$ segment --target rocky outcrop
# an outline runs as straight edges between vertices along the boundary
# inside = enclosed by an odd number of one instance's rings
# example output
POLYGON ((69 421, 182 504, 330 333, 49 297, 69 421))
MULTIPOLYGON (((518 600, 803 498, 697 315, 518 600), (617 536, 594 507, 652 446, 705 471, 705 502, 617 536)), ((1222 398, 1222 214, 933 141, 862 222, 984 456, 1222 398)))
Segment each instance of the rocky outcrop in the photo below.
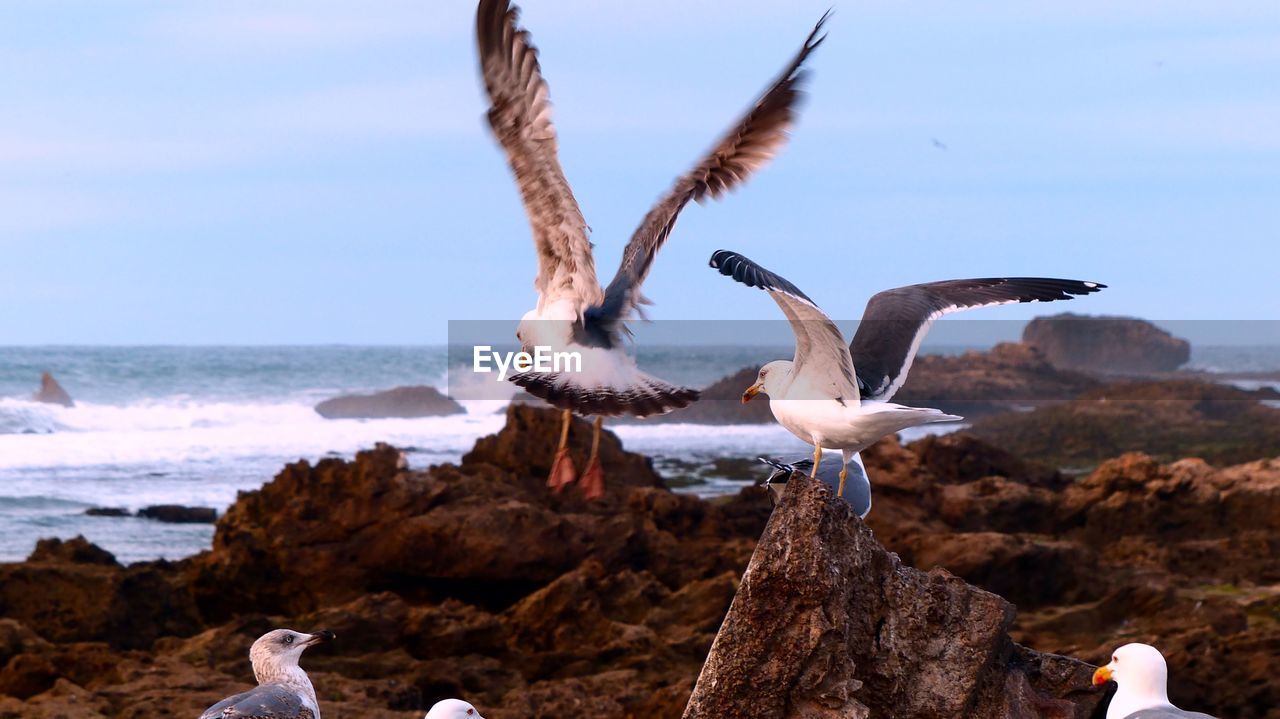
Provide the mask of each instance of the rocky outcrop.
POLYGON ((1190 344, 1144 320, 1122 317, 1088 316, 1065 313, 1057 315, 1037 318, 1028 323, 1023 332, 1022 342, 1039 350, 1051 363, 1060 368, 1102 373, 1143 374, 1175 371, 1190 359, 1190 344))
POLYGON ((315 411, 327 419, 356 419, 413 418, 459 414, 465 411, 460 404, 429 386, 405 386, 367 395, 343 395, 323 401, 315 406, 315 411))
POLYGON ((1008 634, 1015 608, 1000 597, 968 585, 940 568, 927 573, 908 567, 879 544, 846 503, 833 497, 827 485, 805 478, 793 479, 765 531, 701 673, 684 716, 689 719, 732 716, 830 718, 894 716, 945 719, 964 716, 1038 719, 1043 716, 1089 718, 1102 695, 1088 687, 1093 667, 1074 659, 1037 653, 1014 644, 1008 634))
POLYGON ((611 421, 646 423, 744 424, 770 423, 774 421, 766 394, 759 395, 752 401, 744 404, 741 400, 743 392, 755 382, 759 366, 746 367, 716 381, 702 390, 698 401, 684 408, 674 410, 666 414, 642 418, 621 417, 611 421))
POLYGON ((1073 398, 1102 385, 1101 380, 1079 372, 1056 368, 1036 349, 1023 344, 1001 343, 986 352, 971 351, 958 355, 923 355, 916 358, 904 385, 893 400, 907 405, 932 407, 970 419, 980 416, 1010 411, 1073 398))
MULTIPOLYGON (((667 492, 645 458, 625 452, 611 433, 601 443, 609 495, 590 504, 572 487, 557 496, 543 484, 559 431, 559 412, 513 406, 502 433, 481 440, 461 464, 409 471, 386 445, 345 460, 293 464, 260 490, 246 493, 218 521, 214 549, 187 560, 120 566, 83 539, 44 543, 28 562, 0 565, 0 717, 195 716, 214 701, 251 685, 245 650, 256 637, 273 626, 334 629, 338 638, 304 657, 327 715, 416 719, 438 698, 464 695, 490 717, 671 717, 682 712, 772 508, 758 487, 712 502, 667 492)), ((1273 660, 1280 645, 1280 516, 1280 467, 1274 459, 1219 470, 1193 459, 1169 464, 1129 454, 1078 480, 960 433, 902 445, 887 439, 863 454, 877 494, 868 522, 877 541, 903 559, 880 552, 855 520, 807 528, 828 543, 837 566, 898 594, 860 596, 828 574, 796 586, 788 612, 813 616, 814 646, 832 647, 821 635, 838 629, 812 609, 823 601, 851 639, 868 630, 853 607, 885 619, 878 645, 887 657, 918 648, 923 654, 888 662, 853 644, 824 665, 813 655, 791 692, 820 688, 812 711, 824 711, 829 697, 874 708, 921 674, 934 688, 952 683, 979 709, 952 716, 1020 716, 1022 699, 1056 706, 1093 696, 1070 662, 1025 651, 1001 638, 1008 604, 959 580, 999 593, 1020 608, 1008 633, 1023 646, 1099 662, 1119 643, 1145 640, 1164 649, 1175 677, 1174 702, 1244 719, 1262 719, 1280 700, 1273 660), (839 656, 850 656, 858 686, 839 684, 839 656), (986 664, 947 651, 951 642, 990 657, 986 664), (925 630, 906 619, 917 619, 938 634, 933 645, 915 643, 925 630)), ((803 563, 748 575, 754 591, 781 590, 780 571, 801 577, 822 567, 803 563)), ((904 704, 923 713, 953 708, 950 698, 927 693, 904 704)), ((585 457, 591 425, 575 420, 570 435, 575 459, 585 457)))
POLYGON ((137 514, 138 517, 145 518, 167 523, 192 524, 213 524, 217 518, 217 513, 215 509, 207 507, 198 507, 178 505, 152 505, 140 509, 137 514))
POLYGON ((1280 409, 1258 401, 1280 399, 1280 394, 1270 389, 1248 391, 1221 384, 1188 379, 1147 382, 1115 383, 1093 390, 1073 401, 1037 408, 1034 412, 981 418, 972 424, 970 433, 1018 454, 1062 467, 1088 468, 1126 452, 1141 451, 1167 461, 1194 456, 1222 466, 1280 455, 1280 409))
POLYGON ((32 400, 37 402, 60 405, 66 407, 74 407, 74 402, 70 396, 51 374, 47 371, 42 373, 40 389, 33 395, 32 400))

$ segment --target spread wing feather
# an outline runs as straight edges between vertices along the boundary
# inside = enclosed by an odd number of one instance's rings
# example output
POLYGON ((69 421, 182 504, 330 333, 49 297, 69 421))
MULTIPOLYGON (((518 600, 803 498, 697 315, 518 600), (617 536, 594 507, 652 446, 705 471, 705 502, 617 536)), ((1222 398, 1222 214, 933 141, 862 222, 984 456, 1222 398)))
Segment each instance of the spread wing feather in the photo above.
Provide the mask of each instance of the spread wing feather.
POLYGON ((481 72, 491 104, 487 117, 493 133, 505 151, 521 193, 532 231, 539 262, 535 286, 542 300, 567 296, 576 300, 579 312, 601 301, 602 293, 596 277, 587 225, 558 160, 556 134, 552 121, 548 86, 541 74, 537 52, 527 31, 517 26, 519 9, 506 0, 481 0, 477 9, 476 30, 481 72))
POLYGON ((626 246, 619 268, 606 290, 603 304, 594 310, 595 318, 601 322, 617 324, 627 320, 640 303, 645 302, 639 291, 656 255, 671 233, 681 210, 692 200, 701 202, 708 198, 718 198, 741 184, 771 159, 786 141, 789 129, 794 123, 806 74, 802 69, 803 63, 825 38, 820 32, 831 12, 827 12, 818 22, 797 54, 760 99, 695 167, 676 180, 672 188, 647 214, 626 246))
POLYGON ((767 291, 787 317, 796 339, 796 352, 793 364, 793 383, 803 377, 809 386, 822 392, 824 396, 846 403, 857 404, 859 397, 853 363, 843 336, 833 321, 793 284, 738 253, 720 249, 711 255, 710 266, 741 283, 767 291))
POLYGON ((1022 302, 1069 300, 1076 296, 1100 291, 1106 285, 1075 280, 1017 277, 952 280, 906 286, 880 292, 870 299, 850 346, 850 350, 864 398, 889 400, 904 383, 920 344, 934 321, 945 314, 981 307, 1022 302))

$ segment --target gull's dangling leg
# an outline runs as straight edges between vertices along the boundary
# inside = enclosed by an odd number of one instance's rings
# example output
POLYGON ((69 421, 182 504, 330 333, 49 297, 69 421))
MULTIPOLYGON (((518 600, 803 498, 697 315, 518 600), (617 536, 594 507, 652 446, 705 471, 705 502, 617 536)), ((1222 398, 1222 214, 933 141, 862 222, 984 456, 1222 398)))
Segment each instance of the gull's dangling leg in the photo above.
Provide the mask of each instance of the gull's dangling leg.
POLYGON ((563 413, 563 425, 559 444, 552 463, 551 472, 547 482, 548 487, 552 488, 557 493, 562 490, 564 486, 575 481, 575 471, 571 460, 568 455, 567 442, 572 419, 572 411, 565 409, 563 413))
POLYGON ((605 494, 603 473, 598 460, 598 451, 601 433, 602 417, 598 416, 594 419, 593 437, 589 459, 580 484, 586 499, 593 500, 602 498, 605 494))
POLYGON ((817 472, 821 461, 822 452, 822 448, 820 444, 815 443, 814 448, 813 466, 811 471, 810 478, 816 479, 817 472))
POLYGON ((842 453, 843 462, 841 471, 839 475, 839 483, 837 496, 842 498, 848 472, 848 465, 854 453, 846 448, 842 453))

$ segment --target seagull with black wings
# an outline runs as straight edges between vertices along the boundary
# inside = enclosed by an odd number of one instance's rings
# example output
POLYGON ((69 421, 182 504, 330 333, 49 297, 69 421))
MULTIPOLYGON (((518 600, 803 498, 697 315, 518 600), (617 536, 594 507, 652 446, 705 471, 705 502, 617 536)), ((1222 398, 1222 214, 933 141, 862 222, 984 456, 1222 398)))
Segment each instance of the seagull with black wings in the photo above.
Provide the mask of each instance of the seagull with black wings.
POLYGON ((538 259, 536 307, 523 315, 516 336, 525 352, 575 353, 582 363, 571 371, 522 371, 509 378, 530 393, 563 410, 563 428, 548 482, 556 490, 575 480, 575 469, 566 449, 572 413, 595 416, 592 450, 581 483, 587 498, 603 497, 603 478, 597 455, 602 417, 628 414, 643 417, 687 406, 698 398, 697 390, 672 384, 642 372, 627 351, 629 335, 625 322, 639 316, 639 306, 648 302, 639 291, 658 252, 671 233, 681 210, 690 202, 718 198, 738 186, 773 157, 784 143, 794 120, 804 78, 803 63, 825 38, 819 34, 827 15, 819 21, 799 51, 763 96, 692 170, 677 179, 670 191, 648 212, 626 246, 618 270, 608 286, 598 284, 587 223, 560 166, 548 92, 529 33, 517 25, 518 9, 507 0, 481 0, 477 12, 477 36, 481 71, 490 102, 488 121, 512 168, 530 223, 538 259))
POLYGON ((795 285, 735 251, 718 250, 711 257, 709 266, 745 285, 766 291, 787 317, 796 340, 794 360, 776 360, 761 366, 756 381, 741 395, 744 403, 761 393, 768 395, 774 418, 797 437, 815 447, 810 476, 816 477, 824 448, 842 450, 843 460, 837 494, 843 496, 848 464, 855 454, 887 435, 914 426, 963 419, 934 409, 910 407, 889 402, 905 381, 921 342, 936 319, 951 312, 1004 304, 1063 300, 1100 291, 1105 285, 1086 281, 1023 277, 952 280, 914 285, 879 292, 869 300, 853 340, 847 346, 837 324, 795 285))

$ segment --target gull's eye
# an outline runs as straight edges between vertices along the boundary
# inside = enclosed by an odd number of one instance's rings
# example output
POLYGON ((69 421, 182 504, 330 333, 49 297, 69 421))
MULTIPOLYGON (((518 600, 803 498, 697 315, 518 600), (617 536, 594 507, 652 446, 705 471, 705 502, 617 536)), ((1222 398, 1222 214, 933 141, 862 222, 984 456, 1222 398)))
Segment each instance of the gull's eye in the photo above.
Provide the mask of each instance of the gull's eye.
POLYGON ((468 708, 466 711, 466 715, 470 716, 474 714, 475 712, 476 711, 472 708, 468 708))
POLYGON ((294 637, 291 635, 286 635, 283 640, 285 644, 292 644, 294 641, 294 637))
POLYGON ((1111 659, 1112 662, 1114 663, 1118 663, 1118 657, 1113 655, 1111 659))

